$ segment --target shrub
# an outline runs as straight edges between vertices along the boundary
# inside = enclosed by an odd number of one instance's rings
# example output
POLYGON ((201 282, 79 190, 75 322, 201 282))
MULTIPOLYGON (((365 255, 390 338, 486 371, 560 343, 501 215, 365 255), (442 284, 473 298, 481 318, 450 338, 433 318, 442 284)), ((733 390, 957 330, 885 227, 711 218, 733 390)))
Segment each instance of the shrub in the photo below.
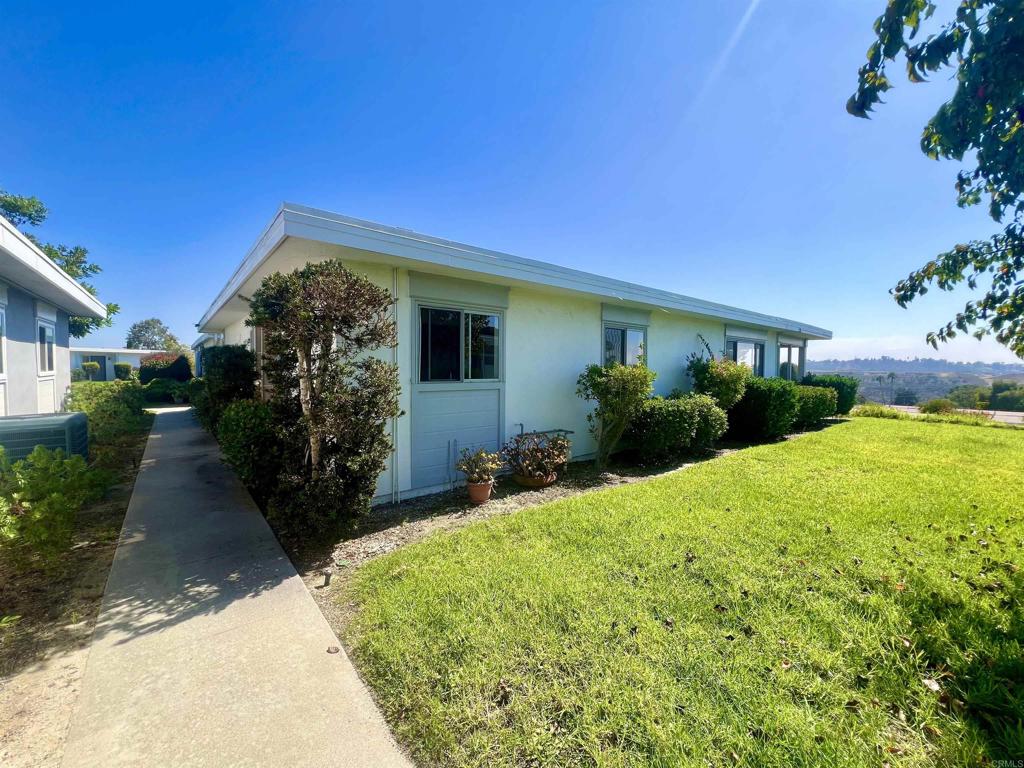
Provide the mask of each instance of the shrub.
POLYGON ((603 469, 607 464, 608 460, 631 421, 649 397, 656 374, 648 369, 643 363, 627 366, 614 363, 609 368, 594 364, 587 367, 577 380, 577 393, 583 400, 597 402, 595 409, 587 415, 590 429, 598 444, 595 462, 598 469, 603 469))
POLYGON ((995 410, 1024 411, 1024 387, 1020 386, 1015 386, 1007 388, 996 388, 1000 384, 1013 384, 1013 382, 995 382, 993 385, 990 407, 995 410))
POLYGON ((696 453, 710 449, 726 430, 728 424, 726 414, 710 395, 694 393, 673 399, 652 398, 643 403, 627 434, 628 443, 637 449, 645 462, 659 463, 690 453, 696 453))
POLYGON ((468 483, 476 484, 493 482, 495 474, 501 469, 503 463, 499 454, 495 452, 487 452, 483 447, 471 452, 468 448, 463 448, 456 464, 456 469, 464 474, 468 483))
POLYGON ((895 405, 911 406, 916 405, 919 399, 918 395, 914 390, 907 388, 900 388, 895 390, 893 401, 895 405))
POLYGON ((226 407, 234 401, 253 399, 256 394, 256 356, 244 345, 225 345, 202 349, 202 360, 204 375, 202 385, 193 385, 189 392, 190 398, 200 422, 210 431, 215 432, 220 417, 226 407))
POLYGON ((10 464, 0 446, 0 546, 16 568, 23 569, 35 564, 50 565, 69 548, 74 530, 75 513, 85 504, 101 497, 108 481, 105 474, 88 468, 83 458, 76 455, 66 458, 62 450, 50 450, 38 445, 26 459, 10 464))
POLYGON ((70 376, 72 382, 84 381, 88 379, 86 373, 80 368, 72 368, 71 371, 71 378, 70 376))
POLYGON ((188 383, 164 378, 157 378, 152 380, 143 388, 147 402, 159 403, 188 402, 190 389, 188 383))
POLYGON ((888 406, 877 404, 862 404, 853 409, 852 415, 858 417, 882 418, 898 420, 902 419, 909 418, 907 414, 894 408, 888 406))
POLYGON ((164 378, 184 382, 192 378, 192 371, 189 359, 186 355, 173 352, 162 352, 151 354, 143 357, 140 362, 139 377, 141 383, 146 384, 157 378, 164 378))
POLYGON ((796 429, 807 429, 816 426, 836 413, 838 396, 836 391, 831 388, 798 385, 796 389, 798 402, 798 410, 795 425, 796 429))
POLYGON ((547 478, 561 470, 569 460, 570 440, 562 434, 527 433, 512 437, 502 448, 501 456, 513 474, 523 477, 540 479, 547 478))
POLYGON ((131 364, 127 362, 114 362, 114 370, 115 378, 119 380, 131 380, 132 378, 133 369, 131 364))
MULTIPOLYGON (((276 273, 267 276, 253 293, 247 326, 262 328, 264 344, 263 371, 268 378, 272 410, 286 453, 282 481, 267 510, 287 526, 301 519, 321 527, 368 510, 392 447, 387 424, 399 414, 399 367, 369 353, 397 346, 394 301, 389 290, 346 268, 339 260, 312 263, 286 274, 276 273)), ((213 395, 213 372, 207 368, 207 389, 213 395)))
POLYGON ((100 364, 95 361, 87 361, 82 363, 81 368, 87 379, 92 380, 100 373, 100 364))
POLYGON ((281 467, 280 442, 270 407, 262 402, 251 400, 239 400, 227 405, 219 421, 217 437, 226 461, 232 466, 243 483, 261 503, 266 501, 274 490, 281 467))
POLYGON ((955 412, 957 408, 956 404, 951 400, 944 398, 937 398, 929 401, 919 406, 919 412, 926 414, 946 414, 955 412))
POLYGON ((792 382, 777 378, 767 378, 753 377, 748 383, 743 397, 729 412, 729 435, 737 438, 753 440, 764 440, 777 439, 792 431, 798 412, 797 385, 792 382))
POLYGON ((735 405, 743 396, 747 383, 753 375, 751 369, 747 366, 728 359, 708 359, 701 356, 690 356, 687 365, 687 371, 693 381, 694 391, 711 396, 721 408, 727 410, 735 405))
POLYGON ((807 374, 801 383, 806 386, 825 387, 834 389, 837 394, 837 414, 842 415, 848 414, 857 401, 857 392, 859 385, 859 379, 831 374, 827 375, 813 374, 807 374))
POLYGON ((108 382, 77 382, 72 384, 67 404, 68 410, 85 412, 87 417, 91 441, 102 444, 113 442, 123 435, 138 431, 144 424, 143 410, 145 403, 144 389, 136 382, 115 380, 108 382))

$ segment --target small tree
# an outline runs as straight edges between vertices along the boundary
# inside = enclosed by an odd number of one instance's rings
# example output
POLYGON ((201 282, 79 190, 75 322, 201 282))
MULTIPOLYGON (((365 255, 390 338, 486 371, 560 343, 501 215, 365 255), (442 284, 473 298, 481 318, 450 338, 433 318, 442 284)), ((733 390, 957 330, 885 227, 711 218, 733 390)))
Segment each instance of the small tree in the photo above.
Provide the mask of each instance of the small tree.
POLYGON ((87 361, 82 363, 81 367, 88 380, 93 380, 100 370, 100 366, 98 362, 94 361, 87 361))
POLYGON ((338 260, 311 264, 287 274, 275 273, 266 277, 251 299, 249 325, 264 329, 264 368, 270 384, 271 400, 286 440, 294 444, 285 461, 285 472, 297 485, 284 501, 290 508, 317 507, 333 517, 342 507, 357 511, 368 503, 392 447, 384 427, 398 412, 398 367, 371 355, 373 351, 397 345, 396 325, 392 316, 393 299, 388 291, 347 269, 338 260))
POLYGON ((598 443, 595 465, 599 470, 603 470, 616 446, 633 418, 650 395, 656 374, 648 369, 643 363, 625 366, 614 362, 609 368, 595 364, 587 367, 577 379, 577 395, 587 401, 596 402, 596 407, 587 417, 591 431, 598 443))
POLYGON ((130 380, 132 377, 132 367, 130 363, 126 362, 116 362, 114 365, 115 378, 119 380, 130 380))
POLYGON ((188 350, 163 322, 157 318, 150 318, 133 323, 129 328, 126 338, 126 347, 130 349, 140 349, 163 350, 171 352, 183 353, 188 350))
POLYGON ((903 387, 896 389, 893 401, 894 405, 913 406, 918 402, 919 398, 918 394, 912 389, 903 387))

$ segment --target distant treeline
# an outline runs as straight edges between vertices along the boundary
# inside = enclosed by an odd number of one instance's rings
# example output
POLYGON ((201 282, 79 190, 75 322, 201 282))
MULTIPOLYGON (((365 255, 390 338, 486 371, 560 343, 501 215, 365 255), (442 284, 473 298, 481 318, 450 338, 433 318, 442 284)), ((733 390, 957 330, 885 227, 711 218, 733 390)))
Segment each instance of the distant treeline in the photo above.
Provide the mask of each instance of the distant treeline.
POLYGON ((854 372, 943 373, 972 374, 993 377, 1010 374, 1024 374, 1024 363, 958 362, 932 358, 898 359, 886 356, 875 358, 856 358, 848 360, 809 360, 808 369, 815 372, 854 372))

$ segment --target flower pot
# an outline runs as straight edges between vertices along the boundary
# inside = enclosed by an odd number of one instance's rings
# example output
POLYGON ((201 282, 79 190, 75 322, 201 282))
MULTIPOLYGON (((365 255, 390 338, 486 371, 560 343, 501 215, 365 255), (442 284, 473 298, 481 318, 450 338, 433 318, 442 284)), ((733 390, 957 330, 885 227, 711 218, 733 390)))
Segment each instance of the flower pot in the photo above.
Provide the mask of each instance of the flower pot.
POLYGON ((482 504, 489 500, 493 487, 493 481, 479 483, 467 482, 467 487, 470 500, 472 504, 482 504))
POLYGON ((534 488, 541 488, 549 486, 554 483, 557 478, 557 473, 553 473, 544 477, 531 477, 515 474, 513 475, 513 479, 519 486, 534 488))

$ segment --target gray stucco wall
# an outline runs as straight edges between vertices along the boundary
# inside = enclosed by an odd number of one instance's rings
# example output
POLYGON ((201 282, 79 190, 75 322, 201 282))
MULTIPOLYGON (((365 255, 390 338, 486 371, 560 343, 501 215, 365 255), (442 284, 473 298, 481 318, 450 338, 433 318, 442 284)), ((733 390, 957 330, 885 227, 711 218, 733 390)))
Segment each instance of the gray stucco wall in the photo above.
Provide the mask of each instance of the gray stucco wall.
MULTIPOLYGON (((7 326, 6 393, 7 415, 31 414, 39 412, 39 384, 37 334, 37 311, 35 298, 13 286, 9 286, 7 292, 6 320, 7 326)), ((60 410, 70 386, 70 363, 68 314, 58 309, 55 333, 55 361, 54 382, 56 393, 57 410, 60 410)))

